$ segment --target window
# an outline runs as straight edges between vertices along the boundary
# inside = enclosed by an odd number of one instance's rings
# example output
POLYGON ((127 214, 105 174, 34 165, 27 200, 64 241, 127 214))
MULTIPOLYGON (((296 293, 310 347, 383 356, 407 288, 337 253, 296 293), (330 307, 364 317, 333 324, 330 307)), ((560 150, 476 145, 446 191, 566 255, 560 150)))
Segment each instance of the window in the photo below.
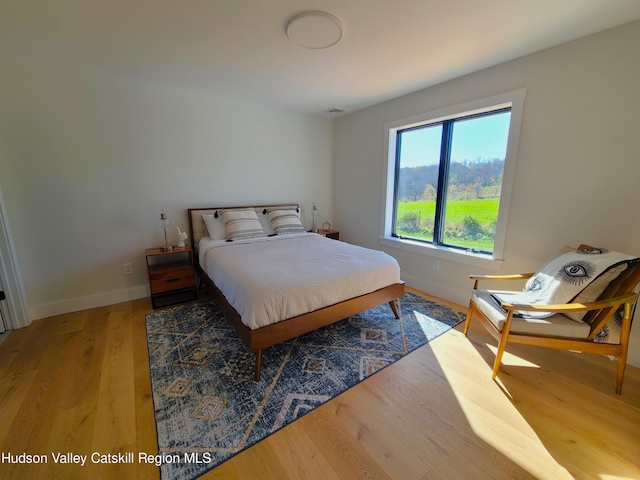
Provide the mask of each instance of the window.
POLYGON ((455 248, 463 248, 490 254, 493 252, 511 111, 510 107, 484 113, 454 118, 396 131, 396 166, 393 227, 392 236, 420 240, 455 248))
POLYGON ((388 146, 387 194, 382 242, 426 253, 442 252, 500 261, 506 230, 506 220, 524 92, 519 91, 395 122, 386 126, 388 146))

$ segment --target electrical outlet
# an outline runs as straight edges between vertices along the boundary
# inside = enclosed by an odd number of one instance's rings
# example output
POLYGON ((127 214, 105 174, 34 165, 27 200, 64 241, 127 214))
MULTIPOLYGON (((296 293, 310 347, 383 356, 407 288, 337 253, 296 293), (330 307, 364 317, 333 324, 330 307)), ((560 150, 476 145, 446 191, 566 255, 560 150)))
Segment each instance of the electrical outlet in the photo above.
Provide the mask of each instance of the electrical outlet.
POLYGON ((439 260, 437 259, 433 259, 432 262, 432 268, 437 271, 439 270, 440 266, 439 260))
POLYGON ((123 263, 124 274, 127 275, 131 274, 133 273, 132 264, 133 263, 125 263, 124 265, 123 263))

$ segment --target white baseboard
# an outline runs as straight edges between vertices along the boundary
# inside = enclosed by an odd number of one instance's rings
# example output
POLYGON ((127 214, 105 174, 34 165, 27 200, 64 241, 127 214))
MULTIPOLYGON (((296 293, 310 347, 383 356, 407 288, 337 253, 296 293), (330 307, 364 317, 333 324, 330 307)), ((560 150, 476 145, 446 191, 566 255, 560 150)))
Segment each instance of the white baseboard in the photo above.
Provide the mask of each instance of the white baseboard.
POLYGON ((37 305, 28 307, 28 314, 30 321, 34 320, 64 314, 128 301, 150 296, 149 285, 140 285, 127 289, 119 290, 106 293, 71 299, 45 304, 37 305))
POLYGON ((463 293, 457 290, 444 287, 440 284, 427 281, 427 280, 406 275, 401 273, 401 278, 409 286, 417 289, 423 292, 458 304, 464 307, 468 306, 470 291, 463 293))
POLYGON ((628 351, 627 364, 640 368, 640 352, 636 349, 634 349, 630 346, 628 351))

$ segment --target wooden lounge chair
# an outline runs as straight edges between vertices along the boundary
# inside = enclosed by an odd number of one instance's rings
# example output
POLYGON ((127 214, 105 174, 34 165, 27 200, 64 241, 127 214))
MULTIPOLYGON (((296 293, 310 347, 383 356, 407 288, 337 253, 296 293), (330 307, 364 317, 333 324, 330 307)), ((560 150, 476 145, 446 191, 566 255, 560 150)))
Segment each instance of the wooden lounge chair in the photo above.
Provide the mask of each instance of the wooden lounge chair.
MULTIPOLYGON (((583 291, 587 296, 580 294, 569 303, 542 305, 499 303, 495 300, 494 291, 479 289, 479 281, 485 283, 489 280, 524 280, 532 277, 534 273, 509 275, 470 275, 474 283, 464 329, 465 336, 474 314, 493 337, 499 342, 492 375, 494 380, 499 370, 502 356, 508 343, 517 343, 607 355, 617 357, 616 393, 621 394, 623 380, 627 356, 633 310, 637 297, 634 291, 640 282, 640 262, 636 258, 617 269, 622 271, 616 276, 613 271, 607 277, 602 273, 600 280, 601 286, 591 289, 594 298, 588 298, 587 287, 583 291), (615 315, 621 316, 620 334, 618 339, 603 341, 598 337, 603 328, 613 319, 615 315), (537 312, 553 312, 551 317, 540 320, 533 320, 521 317, 513 312, 537 312), (582 319, 568 318, 581 312, 586 313, 582 319)), ((591 247, 581 245, 578 250, 591 247)))

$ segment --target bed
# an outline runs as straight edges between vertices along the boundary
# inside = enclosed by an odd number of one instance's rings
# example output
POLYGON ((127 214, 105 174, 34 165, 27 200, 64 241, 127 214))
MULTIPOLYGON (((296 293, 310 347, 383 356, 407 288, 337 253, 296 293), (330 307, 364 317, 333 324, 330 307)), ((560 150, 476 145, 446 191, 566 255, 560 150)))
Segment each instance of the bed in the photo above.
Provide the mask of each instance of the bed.
POLYGON ((255 381, 260 380, 263 349, 325 326, 387 302, 396 318, 400 318, 398 300, 405 292, 397 262, 386 253, 352 245, 305 231, 299 219, 299 206, 295 203, 278 205, 199 208, 188 209, 190 240, 195 254, 197 275, 208 288, 227 319, 250 351, 255 353, 255 381))

